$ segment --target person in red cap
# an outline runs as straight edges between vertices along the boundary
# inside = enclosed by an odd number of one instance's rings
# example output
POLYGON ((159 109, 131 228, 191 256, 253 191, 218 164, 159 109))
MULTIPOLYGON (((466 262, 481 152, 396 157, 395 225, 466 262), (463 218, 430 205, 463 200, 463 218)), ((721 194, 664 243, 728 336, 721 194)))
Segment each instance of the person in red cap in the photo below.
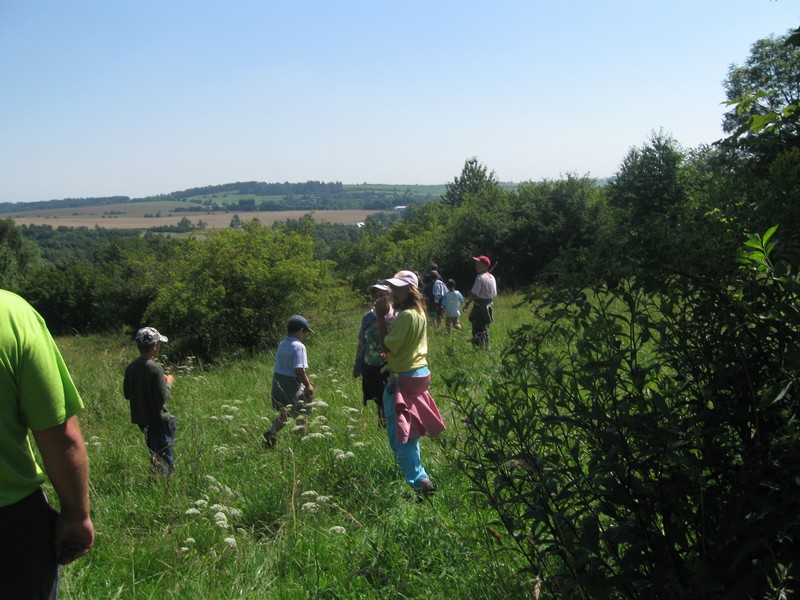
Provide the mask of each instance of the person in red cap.
POLYGON ((470 293, 465 304, 465 312, 471 303, 475 303, 469 315, 469 319, 472 325, 472 342, 475 346, 489 350, 489 326, 493 321, 493 300, 497 295, 497 285, 494 276, 490 273, 491 261, 486 255, 480 255, 473 258, 477 275, 470 293))

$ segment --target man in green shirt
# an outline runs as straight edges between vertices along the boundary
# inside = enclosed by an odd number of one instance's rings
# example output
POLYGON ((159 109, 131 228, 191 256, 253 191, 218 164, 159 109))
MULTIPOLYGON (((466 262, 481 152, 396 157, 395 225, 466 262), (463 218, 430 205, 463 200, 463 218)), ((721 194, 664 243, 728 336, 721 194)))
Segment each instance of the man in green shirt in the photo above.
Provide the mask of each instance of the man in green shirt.
POLYGON ((56 598, 58 593, 58 564, 66 564, 87 553, 93 546, 94 530, 89 511, 88 476, 88 457, 76 414, 84 407, 60 353, 41 316, 25 300, 10 292, 0 289, 0 541, 0 596, 11 598, 56 598), (30 429, 40 452, 44 467, 59 500, 60 512, 56 512, 49 504, 41 488, 46 476, 34 459, 28 435, 30 429))

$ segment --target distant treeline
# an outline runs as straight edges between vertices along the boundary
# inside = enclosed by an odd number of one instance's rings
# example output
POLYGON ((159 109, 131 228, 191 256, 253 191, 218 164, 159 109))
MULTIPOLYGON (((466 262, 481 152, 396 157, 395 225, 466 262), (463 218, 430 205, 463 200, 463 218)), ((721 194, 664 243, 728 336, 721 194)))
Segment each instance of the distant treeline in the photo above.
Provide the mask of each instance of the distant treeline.
POLYGON ((305 183, 269 183, 249 182, 196 188, 160 197, 166 200, 188 201, 187 205, 172 210, 180 212, 235 211, 239 212, 301 210, 386 210, 401 205, 407 206, 423 204, 439 196, 433 193, 413 191, 410 187, 372 186, 345 187, 341 182, 331 183, 309 181, 305 183))
POLYGON ((24 211, 65 208, 73 208, 89 206, 99 206, 115 204, 125 204, 133 201, 129 196, 114 196, 112 197, 86 198, 70 198, 57 200, 39 201, 19 203, 7 202, 0 203, 0 213, 10 213, 24 211))
POLYGON ((241 182, 193 188, 160 196, 158 198, 178 200, 200 196, 217 195, 283 196, 300 194, 319 195, 329 195, 343 192, 343 186, 341 182, 334 182, 328 183, 317 181, 308 181, 304 183, 268 183, 251 181, 249 182, 241 182))
POLYGON ((185 206, 175 207, 176 212, 253 211, 318 210, 387 210, 399 205, 407 206, 423 204, 438 197, 428 185, 422 192, 407 186, 373 186, 369 185, 345 186, 340 182, 308 181, 304 183, 267 183, 250 181, 200 187, 144 198, 131 199, 127 196, 120 196, 96 198, 78 198, 20 203, 0 202, 0 214, 34 210, 72 208, 141 202, 164 201, 186 202, 185 206))

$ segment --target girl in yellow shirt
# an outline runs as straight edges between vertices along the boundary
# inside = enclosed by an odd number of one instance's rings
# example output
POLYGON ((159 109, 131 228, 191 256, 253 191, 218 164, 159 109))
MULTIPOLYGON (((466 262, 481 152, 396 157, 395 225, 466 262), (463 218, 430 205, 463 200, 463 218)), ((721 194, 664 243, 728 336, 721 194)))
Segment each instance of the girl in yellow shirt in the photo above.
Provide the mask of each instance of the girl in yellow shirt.
POLYGON ((425 495, 432 493, 436 489, 421 463, 418 437, 427 432, 434 436, 445 428, 434 402, 429 392, 430 374, 427 363, 427 322, 423 298, 418 289, 418 278, 412 271, 401 271, 385 282, 391 289, 391 304, 398 313, 390 329, 386 323, 386 315, 389 309, 388 303, 384 301, 376 302, 375 309, 379 333, 384 347, 391 376, 383 396, 387 434, 390 445, 407 482, 419 493, 425 495))

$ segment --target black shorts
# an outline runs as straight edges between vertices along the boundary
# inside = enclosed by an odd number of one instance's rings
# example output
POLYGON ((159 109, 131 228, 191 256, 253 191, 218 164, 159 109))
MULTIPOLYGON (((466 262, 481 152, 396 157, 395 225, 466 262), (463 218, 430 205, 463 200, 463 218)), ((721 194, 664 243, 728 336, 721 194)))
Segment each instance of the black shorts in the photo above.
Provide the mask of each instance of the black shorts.
POLYGON ((365 405, 371 400, 382 405, 382 398, 384 389, 388 380, 388 371, 382 372, 380 367, 366 367, 362 373, 362 381, 363 403, 365 405))
POLYGON ((58 595, 58 582, 59 572, 55 549, 55 526, 57 513, 49 504, 44 493, 40 489, 12 505, 0 508, 0 581, 0 595, 5 598, 55 599, 58 595))

